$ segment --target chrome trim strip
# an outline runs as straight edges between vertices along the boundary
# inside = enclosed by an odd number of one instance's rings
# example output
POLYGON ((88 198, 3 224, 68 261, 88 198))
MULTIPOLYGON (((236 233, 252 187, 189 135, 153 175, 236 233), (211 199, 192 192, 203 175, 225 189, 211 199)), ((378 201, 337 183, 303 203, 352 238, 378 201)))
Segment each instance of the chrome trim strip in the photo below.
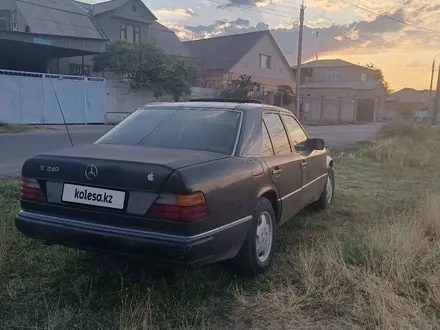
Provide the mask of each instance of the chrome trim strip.
POLYGON ((55 216, 46 215, 44 214, 25 211, 21 210, 19 216, 30 219, 42 221, 46 221, 58 224, 66 222, 74 226, 84 227, 91 229, 110 231, 117 231, 122 234, 141 236, 154 239, 162 239, 179 242, 191 242, 197 240, 203 239, 223 231, 251 220, 253 217, 250 215, 230 223, 208 231, 198 234, 192 236, 176 235, 147 231, 99 224, 55 216))
POLYGON ((286 195, 280 199, 278 200, 280 201, 285 199, 297 193, 302 191, 302 188, 300 188, 286 195))
POLYGON ((328 173, 327 173, 323 175, 322 175, 311 181, 302 187, 302 189, 310 185, 323 178, 328 176, 328 173))
MULTIPOLYGON (((232 151, 231 156, 235 156, 238 147, 239 139, 241 134, 244 118, 244 113, 241 111, 237 111, 239 112, 240 112, 240 119, 239 126, 237 132, 236 138, 234 144, 233 150, 232 151)), ((236 111, 238 110, 234 110, 236 111)))
POLYGON ((316 178, 299 189, 296 190, 290 193, 279 199, 277 200, 279 201, 283 200, 297 193, 302 191, 303 189, 319 180, 323 178, 328 176, 328 173, 325 174, 320 176, 316 178))

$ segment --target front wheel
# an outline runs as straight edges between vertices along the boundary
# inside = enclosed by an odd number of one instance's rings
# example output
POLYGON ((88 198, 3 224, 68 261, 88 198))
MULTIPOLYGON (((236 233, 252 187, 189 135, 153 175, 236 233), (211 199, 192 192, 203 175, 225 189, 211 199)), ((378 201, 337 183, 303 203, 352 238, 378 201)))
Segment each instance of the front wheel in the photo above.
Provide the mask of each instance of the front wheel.
POLYGON ((270 267, 275 253, 276 245, 276 220, 274 211, 272 205, 269 200, 263 197, 258 200, 254 214, 253 224, 238 255, 227 263, 229 270, 234 273, 244 276, 255 276, 264 272, 270 267))
POLYGON ((312 205, 318 210, 324 210, 328 209, 332 202, 334 197, 335 185, 334 175, 334 171, 331 167, 328 171, 327 179, 326 184, 322 193, 318 200, 312 205))

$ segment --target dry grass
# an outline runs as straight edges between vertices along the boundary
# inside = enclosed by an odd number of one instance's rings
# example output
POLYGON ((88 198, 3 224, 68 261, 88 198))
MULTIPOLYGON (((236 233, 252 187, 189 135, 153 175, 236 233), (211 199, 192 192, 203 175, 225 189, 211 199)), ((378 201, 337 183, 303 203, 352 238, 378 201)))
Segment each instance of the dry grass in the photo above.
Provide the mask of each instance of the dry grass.
MULTIPOLYGON (((155 268, 139 262, 90 255, 69 249, 43 246, 18 234, 13 225, 13 216, 18 209, 18 188, 15 182, 0 182, 0 324, 7 329, 27 328, 38 329, 117 329, 121 330, 154 329, 421 329, 437 329, 440 322, 440 188, 440 158, 432 157, 424 166, 416 166, 394 154, 382 159, 372 152, 388 139, 396 139, 395 134, 381 138, 376 145, 363 144, 335 153, 337 192, 335 203, 329 212, 317 214, 307 210, 279 231, 280 248, 274 267, 265 275, 253 280, 241 280, 226 273, 218 266, 210 266, 200 270, 170 270, 155 268)), ((430 132, 424 143, 435 144, 436 134, 430 132)))
POLYGON ((440 280, 438 276, 440 265, 440 198, 431 196, 417 209, 410 213, 397 214, 380 219, 373 224, 359 225, 347 234, 322 237, 298 249, 297 253, 287 256, 278 267, 284 268, 294 282, 287 286, 281 285, 268 290, 265 294, 257 295, 240 292, 236 294, 237 300, 236 319, 241 320, 241 328, 252 317, 255 326, 263 328, 357 329, 434 329, 439 325, 440 295, 440 280), (247 314, 253 314, 243 318, 247 314))
POLYGON ((370 149, 377 160, 399 166, 425 167, 431 163, 436 163, 437 159, 440 155, 440 130, 436 127, 416 123, 410 121, 396 122, 383 127, 378 134, 379 142, 370 149))
POLYGON ((34 128, 34 126, 32 125, 11 124, 8 124, 0 122, 0 134, 5 133, 18 133, 30 130, 34 128))

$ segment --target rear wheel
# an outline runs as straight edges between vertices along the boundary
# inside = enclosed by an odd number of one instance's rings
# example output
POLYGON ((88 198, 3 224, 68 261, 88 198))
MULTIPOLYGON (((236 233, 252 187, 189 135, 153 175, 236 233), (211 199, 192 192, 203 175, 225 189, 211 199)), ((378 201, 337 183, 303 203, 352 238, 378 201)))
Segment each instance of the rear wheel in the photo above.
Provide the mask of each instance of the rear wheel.
POLYGON ((269 200, 263 197, 258 200, 254 213, 253 223, 251 228, 241 249, 235 258, 227 262, 227 266, 230 271, 239 275, 246 276, 255 276, 264 272, 270 267, 275 253, 276 245, 276 220, 274 211, 272 205, 269 200))
POLYGON ((331 167, 328 172, 328 174, 326 184, 322 193, 318 200, 312 205, 318 210, 324 210, 328 209, 333 200, 334 196, 334 171, 331 167))

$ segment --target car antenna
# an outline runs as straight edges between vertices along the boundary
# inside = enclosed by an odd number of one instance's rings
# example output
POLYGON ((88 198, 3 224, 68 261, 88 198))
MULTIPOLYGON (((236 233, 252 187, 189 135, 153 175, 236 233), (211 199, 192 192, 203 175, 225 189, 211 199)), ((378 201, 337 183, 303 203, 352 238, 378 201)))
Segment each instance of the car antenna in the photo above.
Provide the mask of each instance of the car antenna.
MULTIPOLYGON (((66 130, 69 138, 70 143, 72 147, 74 146, 70 132, 68 128, 62 108, 56 91, 54 84, 51 78, 49 76, 49 79, 51 82, 53 89, 57 102, 59 109, 61 113, 66 130)), ((47 70, 48 74, 50 74, 50 72, 51 71, 47 70)))

